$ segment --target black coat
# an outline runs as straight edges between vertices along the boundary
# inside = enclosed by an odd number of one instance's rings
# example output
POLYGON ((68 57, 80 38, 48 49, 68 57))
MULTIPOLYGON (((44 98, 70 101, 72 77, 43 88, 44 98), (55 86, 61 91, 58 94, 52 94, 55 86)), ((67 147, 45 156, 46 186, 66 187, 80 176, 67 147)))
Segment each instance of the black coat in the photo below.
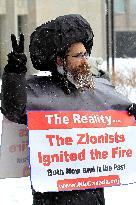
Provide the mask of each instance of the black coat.
MULTIPOLYGON (((19 123, 27 123, 26 116, 26 110, 65 110, 87 110, 94 111, 114 109, 119 110, 123 110, 127 108, 131 103, 124 97, 117 93, 113 86, 106 79, 100 78, 95 78, 96 87, 93 93, 88 90, 83 92, 79 92, 74 85, 69 82, 67 86, 65 86, 66 82, 65 82, 63 77, 59 74, 52 76, 48 77, 44 76, 31 76, 26 81, 25 74, 4 73, 2 79, 2 113, 10 120, 19 123), (67 87, 69 87, 70 93, 66 95, 67 87)), ((85 205, 104 205, 105 203, 103 189, 99 188, 100 189, 93 189, 76 191, 72 191, 53 193, 40 193, 33 190, 34 202, 33 200, 34 205, 85 205)))
POLYGON ((88 90, 83 92, 79 92, 74 85, 68 82, 68 88, 70 89, 70 93, 66 94, 67 89, 64 85, 65 83, 63 78, 61 75, 53 76, 32 76, 25 78, 25 74, 4 73, 2 77, 2 113, 10 120, 14 122, 26 124, 26 119, 25 114, 26 110, 64 110, 88 110, 92 111, 109 110, 111 109, 116 110, 126 110, 127 107, 131 105, 130 101, 116 91, 109 81, 103 78, 95 78, 95 89, 93 93, 88 90))

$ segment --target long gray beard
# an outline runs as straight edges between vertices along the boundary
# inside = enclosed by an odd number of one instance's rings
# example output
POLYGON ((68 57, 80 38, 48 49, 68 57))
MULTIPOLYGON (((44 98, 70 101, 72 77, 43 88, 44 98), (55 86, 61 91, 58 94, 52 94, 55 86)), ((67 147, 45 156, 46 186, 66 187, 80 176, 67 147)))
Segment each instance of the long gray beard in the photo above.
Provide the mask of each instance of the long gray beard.
POLYGON ((94 90, 95 87, 94 78, 92 74, 92 73, 89 74, 84 76, 81 74, 78 75, 76 81, 75 81, 78 88, 82 91, 84 91, 86 87, 87 88, 91 91, 94 90))
POLYGON ((68 73, 68 78, 73 78, 73 81, 77 88, 78 89, 81 91, 87 90, 85 89, 87 88, 91 91, 92 91, 96 88, 95 87, 94 77, 91 72, 91 68, 88 65, 86 66, 82 67, 84 66, 79 67, 79 70, 78 70, 68 73))

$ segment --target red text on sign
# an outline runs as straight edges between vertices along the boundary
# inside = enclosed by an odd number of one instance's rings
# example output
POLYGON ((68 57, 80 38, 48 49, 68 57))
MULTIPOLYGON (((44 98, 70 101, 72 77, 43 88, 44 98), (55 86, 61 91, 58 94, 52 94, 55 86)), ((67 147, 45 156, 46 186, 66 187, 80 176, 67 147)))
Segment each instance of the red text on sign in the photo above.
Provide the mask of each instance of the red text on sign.
POLYGON ((116 148, 112 148, 112 158, 118 158, 116 157, 121 158, 128 157, 132 157, 132 150, 130 149, 126 149, 128 150, 124 149, 120 148, 122 147, 114 147, 116 148))
POLYGON ((66 162, 77 161, 77 160, 81 161, 85 160, 85 150, 84 148, 81 152, 77 153, 71 152, 73 153, 69 153, 66 151, 60 151, 60 152, 56 154, 57 153, 53 154, 43 154, 40 152, 38 152, 38 162, 43 164, 45 166, 49 166, 51 163, 56 162, 66 162))
POLYGON ((61 137, 58 135, 46 135, 46 138, 50 140, 49 141, 50 146, 54 146, 53 140, 55 139, 56 143, 57 146, 68 145, 72 145, 72 144, 73 141, 71 137, 67 137, 63 138, 65 137, 61 137))

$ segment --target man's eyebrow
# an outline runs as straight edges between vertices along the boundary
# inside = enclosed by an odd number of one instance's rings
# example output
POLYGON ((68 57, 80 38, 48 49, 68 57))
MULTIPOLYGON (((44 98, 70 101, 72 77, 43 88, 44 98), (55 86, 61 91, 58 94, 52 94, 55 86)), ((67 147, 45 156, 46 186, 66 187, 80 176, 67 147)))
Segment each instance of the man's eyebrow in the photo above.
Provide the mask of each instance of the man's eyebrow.
POLYGON ((85 52, 82 51, 80 52, 73 53, 75 54, 73 55, 80 54, 84 54, 88 52, 84 51, 85 52))

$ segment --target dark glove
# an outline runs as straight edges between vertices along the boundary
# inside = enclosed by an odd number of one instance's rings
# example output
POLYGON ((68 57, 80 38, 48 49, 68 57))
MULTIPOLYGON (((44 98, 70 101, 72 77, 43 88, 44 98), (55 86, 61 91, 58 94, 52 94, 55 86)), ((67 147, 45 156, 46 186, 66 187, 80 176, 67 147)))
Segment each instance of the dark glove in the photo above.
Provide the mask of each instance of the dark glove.
POLYGON ((25 54, 24 53, 24 36, 21 32, 20 36, 19 43, 17 43, 16 36, 13 34, 11 34, 11 38, 13 51, 12 52, 8 54, 8 63, 5 67, 5 72, 14 73, 20 74, 23 73, 27 72, 26 64, 27 60, 27 58, 25 54))
POLYGON ((135 103, 131 103, 133 104, 127 108, 128 113, 129 115, 133 115, 135 118, 136 121, 136 104, 135 103))
POLYGON ((104 71, 100 69, 99 72, 99 76, 102 78, 104 78, 108 80, 109 81, 111 81, 111 77, 109 73, 110 72, 104 71))

